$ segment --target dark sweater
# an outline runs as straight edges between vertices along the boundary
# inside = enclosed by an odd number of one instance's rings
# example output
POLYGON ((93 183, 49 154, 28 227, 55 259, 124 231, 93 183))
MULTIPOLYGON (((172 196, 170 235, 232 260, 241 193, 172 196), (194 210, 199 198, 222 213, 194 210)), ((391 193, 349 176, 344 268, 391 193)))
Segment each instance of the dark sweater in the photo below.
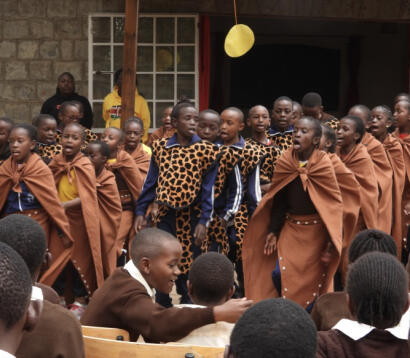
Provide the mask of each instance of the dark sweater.
POLYGON ((333 330, 318 332, 317 351, 316 358, 402 358, 409 358, 409 353, 408 342, 397 338, 387 331, 375 329, 364 337, 356 341, 350 338, 338 330, 333 330))
POLYGON ((126 270, 118 268, 114 272, 94 294, 81 320, 84 325, 119 328, 127 330, 132 341, 136 341, 141 334, 147 342, 155 343, 176 341, 186 336, 193 330, 207 324, 214 323, 213 311, 212 307, 204 308, 165 308, 158 304, 153 302, 143 285, 133 278, 126 270))
POLYGON ((70 101, 78 101, 82 103, 84 111, 83 116, 80 122, 84 127, 91 129, 93 124, 93 113, 89 102, 87 98, 76 93, 75 92, 68 96, 62 96, 57 89, 57 91, 55 95, 47 99, 43 104, 40 113, 43 114, 50 114, 56 119, 57 123, 59 122, 58 113, 60 106, 63 102, 70 101))

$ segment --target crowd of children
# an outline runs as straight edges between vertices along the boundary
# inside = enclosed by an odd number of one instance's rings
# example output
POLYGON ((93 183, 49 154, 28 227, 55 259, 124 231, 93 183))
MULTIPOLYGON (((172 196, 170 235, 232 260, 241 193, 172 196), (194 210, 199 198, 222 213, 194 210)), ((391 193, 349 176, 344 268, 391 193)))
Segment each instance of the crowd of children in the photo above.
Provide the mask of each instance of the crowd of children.
MULTIPOLYGON (((12 324, 0 316, 0 331, 17 325, 12 343, 0 348, 19 357, 29 356, 38 330, 50 331, 59 318, 61 306, 68 307, 84 325, 125 328, 133 341, 143 338, 146 342, 161 343, 171 342, 215 346, 229 345, 225 354, 235 358, 263 356, 294 357, 376 357, 381 351, 384 356, 406 357, 408 353, 409 315, 408 279, 403 267, 409 256, 407 238, 410 221, 410 95, 400 94, 394 100, 394 112, 383 104, 370 109, 363 105, 355 105, 339 120, 324 111, 321 96, 312 92, 305 95, 300 104, 285 96, 275 99, 270 110, 260 104, 250 108, 246 116, 238 107, 228 107, 220 113, 210 109, 199 112, 191 101, 185 100, 165 109, 162 117, 163 125, 144 142, 144 121, 137 117, 126 119, 123 128, 107 127, 98 135, 79 124, 84 112, 82 102, 62 102, 56 117, 43 114, 36 116, 31 124, 16 124, 8 118, 0 118, 0 203, 0 259, 0 265, 19 265, 14 249, 28 265, 33 286, 32 296, 42 288, 38 305, 33 308, 32 326, 38 321, 34 332, 22 334, 30 314, 16 315, 12 324), (180 305, 173 306, 171 295, 174 285, 180 297, 180 305), (249 139, 240 135, 247 125, 250 131, 249 139), (40 265, 44 257, 53 259, 46 265, 40 265)), ((71 338, 78 340, 79 324, 67 323, 71 338)), ((0 276, 0 292, 15 277, 0 276)), ((27 298, 21 297, 21 313, 29 307, 27 298)), ((31 357, 53 356, 51 345, 48 353, 37 353, 31 357)), ((13 270, 23 283, 25 272, 13 270)), ((64 357, 82 357, 78 352, 64 357)))

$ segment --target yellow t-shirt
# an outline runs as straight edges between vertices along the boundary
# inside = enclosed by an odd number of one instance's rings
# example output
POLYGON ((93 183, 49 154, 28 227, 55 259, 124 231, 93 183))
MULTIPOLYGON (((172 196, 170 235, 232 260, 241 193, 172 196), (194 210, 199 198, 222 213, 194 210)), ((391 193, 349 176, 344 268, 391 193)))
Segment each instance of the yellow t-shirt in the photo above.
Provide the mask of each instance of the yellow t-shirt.
POLYGON ((117 159, 115 158, 111 158, 113 159, 109 159, 108 158, 107 163, 112 164, 117 162, 117 159))
POLYGON ((78 198, 79 196, 76 184, 75 177, 75 171, 71 169, 70 174, 72 180, 71 181, 71 185, 70 183, 67 175, 62 176, 62 177, 58 185, 58 194, 61 201, 61 202, 65 202, 78 198))
POLYGON ((143 150, 151 156, 152 156, 152 152, 151 148, 146 145, 142 143, 142 146, 143 150))

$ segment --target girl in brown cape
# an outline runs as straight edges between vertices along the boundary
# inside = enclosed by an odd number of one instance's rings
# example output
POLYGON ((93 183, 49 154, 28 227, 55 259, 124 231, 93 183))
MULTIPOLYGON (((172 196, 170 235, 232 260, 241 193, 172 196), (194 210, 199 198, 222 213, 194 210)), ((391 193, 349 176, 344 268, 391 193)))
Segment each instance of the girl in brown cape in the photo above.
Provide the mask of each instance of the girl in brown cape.
POLYGON ((131 155, 135 162, 142 175, 144 181, 148 172, 151 156, 151 149, 142 143, 141 140, 144 133, 144 127, 143 122, 140 118, 136 117, 132 117, 126 121, 124 125, 124 130, 125 134, 124 139, 124 148, 127 153, 131 155))
POLYGON ((292 300, 307 308, 311 306, 318 295, 333 290, 333 277, 338 266, 342 245, 342 233, 343 211, 342 199, 332 164, 326 153, 317 149, 321 135, 321 129, 319 121, 310 117, 302 117, 295 125, 293 136, 293 147, 289 148, 277 161, 270 191, 263 197, 250 221, 245 235, 243 247, 243 258, 245 281, 245 293, 247 297, 258 301, 266 298, 281 296, 292 300), (297 195, 293 195, 295 189, 299 190, 297 195), (303 200, 303 207, 299 206, 303 200))
POLYGON ((102 257, 104 276, 106 278, 115 270, 117 262, 117 252, 116 241, 120 224, 122 212, 121 202, 114 174, 104 167, 109 157, 110 153, 109 146, 105 143, 100 141, 90 142, 87 149, 87 153, 91 162, 94 166, 96 175, 97 185, 97 193, 99 206, 99 210, 102 257))
POLYGON ((59 274, 70 259, 72 248, 72 242, 68 220, 59 199, 55 187, 51 185, 54 181, 51 171, 38 155, 32 152, 35 147, 36 130, 33 126, 26 124, 19 124, 14 127, 9 137, 11 155, 0 168, 0 210, 4 216, 15 213, 30 216, 40 224, 46 233, 48 250, 51 252, 53 261, 50 267, 43 274, 40 281, 48 285, 52 285, 59 274))
POLYGON ((105 129, 102 135, 101 140, 109 145, 110 151, 110 155, 105 167, 114 173, 120 195, 122 206, 122 213, 120 226, 117 237, 116 244, 118 258, 125 248, 126 242, 130 245, 135 234, 134 225, 134 206, 141 192, 143 184, 143 178, 139 169, 130 155, 125 151, 120 149, 123 141, 124 134, 121 129, 111 127, 105 129))
POLYGON ((162 126, 154 131, 150 136, 149 139, 146 144, 151 147, 152 147, 152 143, 156 140, 164 138, 169 138, 173 136, 177 130, 172 126, 171 113, 174 107, 170 106, 165 108, 161 118, 162 124, 162 126))
POLYGON ((404 100, 400 100, 395 104, 394 111, 394 123, 397 128, 394 135, 399 141, 403 149, 403 154, 406 172, 404 189, 402 199, 402 258, 404 262, 407 260, 408 250, 407 236, 408 232, 408 226, 410 223, 410 134, 410 102, 404 100))
POLYGON ((62 137, 63 152, 55 157, 49 166, 53 173, 59 195, 67 214, 74 243, 72 258, 73 267, 69 266, 59 278, 54 287, 61 297, 65 291, 66 272, 70 270, 73 277, 73 289, 76 305, 80 306, 85 303, 87 295, 91 295, 104 281, 101 254, 100 231, 98 201, 96 191, 96 181, 94 168, 88 158, 83 155, 80 151, 84 141, 84 131, 82 126, 76 123, 71 123, 65 127, 62 137))
MULTIPOLYGON (((389 234, 391 233, 392 225, 392 216, 393 210, 392 201, 393 179, 393 171, 386 153, 382 144, 369 133, 365 131, 360 144, 364 145, 373 163, 379 190, 378 203, 378 209, 377 228, 389 234)), ((357 116, 361 119, 366 129, 370 126, 371 114, 370 109, 363 105, 356 105, 349 110, 349 115, 357 116)))
POLYGON ((391 134, 388 131, 392 124, 392 114, 389 108, 385 106, 377 106, 371 111, 372 121, 370 125, 370 129, 373 136, 383 144, 385 150, 391 166, 393 170, 393 194, 392 198, 393 204, 393 217, 392 230, 391 232, 397 247, 397 252, 400 257, 401 254, 402 238, 402 199, 406 173, 406 169, 403 154, 403 149, 398 139, 391 134))

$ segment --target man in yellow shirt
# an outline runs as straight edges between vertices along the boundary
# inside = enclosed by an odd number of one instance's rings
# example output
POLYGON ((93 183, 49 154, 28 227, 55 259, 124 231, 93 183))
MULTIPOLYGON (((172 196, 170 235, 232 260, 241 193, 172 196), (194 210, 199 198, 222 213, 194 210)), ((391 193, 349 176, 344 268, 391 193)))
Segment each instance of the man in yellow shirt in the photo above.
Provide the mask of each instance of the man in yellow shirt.
MULTIPOLYGON (((115 127, 120 128, 121 110, 121 106, 122 100, 121 95, 122 73, 122 69, 120 69, 115 72, 114 77, 114 88, 112 92, 107 95, 104 99, 103 108, 103 118, 106 124, 106 128, 111 127, 115 127)), ((134 116, 141 118, 144 124, 144 134, 142 140, 145 143, 148 139, 148 130, 150 127, 150 112, 146 100, 138 93, 138 89, 136 87, 135 94, 134 116)))

